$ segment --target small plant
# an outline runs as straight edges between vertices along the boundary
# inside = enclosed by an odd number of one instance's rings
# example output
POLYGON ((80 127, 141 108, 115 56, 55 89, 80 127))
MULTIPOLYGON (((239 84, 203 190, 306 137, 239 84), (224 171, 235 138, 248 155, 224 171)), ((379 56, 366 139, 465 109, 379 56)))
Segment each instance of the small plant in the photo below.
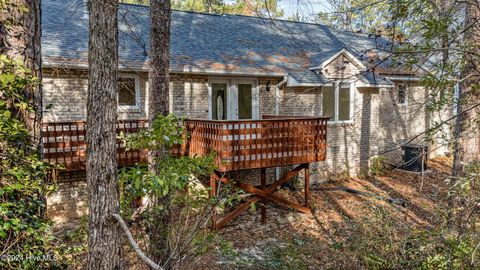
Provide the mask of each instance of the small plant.
POLYGON ((370 174, 375 176, 379 176, 384 174, 385 168, 385 158, 382 156, 375 156, 370 159, 370 174))

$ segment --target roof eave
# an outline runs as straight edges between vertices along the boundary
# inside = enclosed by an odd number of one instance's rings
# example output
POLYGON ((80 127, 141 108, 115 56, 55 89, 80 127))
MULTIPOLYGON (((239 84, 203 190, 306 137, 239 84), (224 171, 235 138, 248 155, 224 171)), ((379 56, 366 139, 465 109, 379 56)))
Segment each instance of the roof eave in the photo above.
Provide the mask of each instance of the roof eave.
MULTIPOLYGON (((203 75, 210 75, 237 76, 260 77, 283 77, 287 75, 287 73, 278 72, 254 71, 240 71, 220 70, 210 69, 190 68, 178 69, 172 68, 174 69, 170 69, 170 73, 188 74, 203 75)), ((83 69, 88 69, 88 64, 76 63, 75 64, 69 63, 61 63, 61 64, 44 61, 42 64, 44 68, 60 68, 83 69)), ((119 65, 119 71, 125 71, 148 72, 150 68, 143 66, 133 66, 119 65)))

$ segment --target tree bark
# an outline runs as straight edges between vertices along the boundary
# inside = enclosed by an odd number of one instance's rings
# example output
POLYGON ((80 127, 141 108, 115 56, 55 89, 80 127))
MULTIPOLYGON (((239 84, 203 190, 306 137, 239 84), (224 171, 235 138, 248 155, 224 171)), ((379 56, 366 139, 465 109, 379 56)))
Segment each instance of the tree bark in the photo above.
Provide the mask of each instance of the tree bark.
MULTIPOLYGON (((33 75, 37 77, 41 80, 42 76, 41 67, 41 40, 40 0, 9 0, 2 5, 4 5, 0 11, 0 54, 6 55, 11 59, 18 60, 22 62, 26 68, 30 69, 33 75), (22 11, 23 8, 28 11, 22 11)), ((24 112, 19 112, 19 118, 25 123, 31 134, 34 146, 39 149, 41 145, 41 136, 40 127, 42 120, 42 94, 40 85, 32 89, 25 89, 25 95, 34 109, 34 113, 24 112)))
MULTIPOLYGON (((170 35, 171 5, 170 0, 150 0, 150 43, 149 98, 149 104, 148 111, 150 127, 158 115, 166 116, 169 112, 169 79, 170 57, 169 53, 170 43, 170 35)), ((154 222, 150 224, 149 235, 150 246, 149 251, 149 255, 155 262, 159 263, 164 262, 169 255, 168 235, 168 231, 170 220, 170 195, 152 198, 153 204, 153 215, 151 218, 154 222), (160 204, 163 210, 155 210, 160 204)), ((166 149, 163 148, 149 152, 149 170, 154 173, 158 173, 158 160, 162 159, 166 153, 166 149)))
POLYGON ((169 112, 169 77, 170 57, 169 53, 170 43, 170 32, 171 10, 170 0, 152 0, 150 3, 150 21, 151 25, 150 48, 150 60, 149 83, 150 90, 149 97, 149 106, 148 110, 150 123, 154 120, 156 116, 160 114, 166 116, 169 112))
POLYGON ((89 18, 89 70, 87 108, 87 131, 86 135, 87 149, 87 179, 89 203, 89 238, 88 269, 120 269, 120 227, 112 215, 119 213, 119 192, 117 181, 116 134, 117 103, 118 51, 117 47, 118 39, 117 13, 118 1, 114 0, 88 0, 89 18))
MULTIPOLYGON (((480 42, 480 25, 479 21, 480 15, 480 7, 478 1, 474 1, 466 4, 465 17, 465 27, 464 44, 472 53, 467 53, 463 56, 464 66, 461 77, 464 79, 459 88, 457 110, 458 117, 456 118, 454 130, 454 158, 452 170, 452 178, 453 184, 461 178, 465 176, 465 165, 480 159, 480 108, 476 108, 472 110, 468 109, 480 102, 480 91, 474 89, 474 85, 478 83, 480 76, 479 68, 477 64, 479 60, 475 53, 480 53, 478 42, 480 42)), ((463 207, 462 202, 456 195, 449 198, 449 207, 451 212, 449 216, 449 220, 456 223, 461 222, 457 210, 463 207)))

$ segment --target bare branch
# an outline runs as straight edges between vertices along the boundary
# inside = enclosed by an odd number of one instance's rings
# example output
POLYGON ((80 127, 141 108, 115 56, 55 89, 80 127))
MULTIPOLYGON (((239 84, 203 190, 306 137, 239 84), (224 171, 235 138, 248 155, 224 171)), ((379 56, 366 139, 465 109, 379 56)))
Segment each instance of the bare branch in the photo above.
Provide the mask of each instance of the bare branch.
POLYGON ((127 225, 120 215, 116 214, 112 214, 113 218, 115 218, 116 219, 123 230, 129 241, 132 247, 137 254, 142 260, 144 262, 149 266, 154 269, 161 270, 163 270, 163 268, 154 262, 144 254, 134 239, 127 225))

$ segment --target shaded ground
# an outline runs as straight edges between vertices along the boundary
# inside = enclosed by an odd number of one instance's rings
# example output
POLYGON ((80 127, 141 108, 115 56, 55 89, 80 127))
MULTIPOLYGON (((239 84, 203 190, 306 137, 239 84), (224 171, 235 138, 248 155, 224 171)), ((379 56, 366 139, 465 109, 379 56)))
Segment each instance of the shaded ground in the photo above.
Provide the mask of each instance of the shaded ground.
MULTIPOLYGON (((370 240, 384 232, 384 240, 402 238, 402 232, 412 228, 427 229, 440 222, 445 211, 446 185, 445 180, 450 168, 448 159, 435 159, 430 162, 431 172, 423 176, 397 170, 386 171, 385 175, 362 179, 329 180, 324 183, 312 187, 311 207, 315 210, 313 216, 287 210, 271 205, 267 205, 267 225, 260 224, 260 213, 244 213, 227 227, 218 232, 218 237, 211 251, 198 258, 184 269, 353 269, 365 268, 368 264, 362 250, 368 251, 367 243, 362 243, 362 239, 370 240), (363 194, 350 193, 338 188, 345 187, 363 192, 363 194), (423 191, 419 190, 423 180, 423 191), (393 199, 393 203, 389 203, 387 199, 393 199)), ((282 190, 278 193, 285 197, 296 198, 301 202, 302 191, 294 192, 282 190)))
MULTIPOLYGON (((428 256, 429 249, 437 249, 428 246, 433 238, 426 238, 427 245, 418 242, 423 240, 422 232, 433 230, 443 221, 446 210, 446 180, 450 167, 450 160, 443 158, 438 158, 430 161, 431 172, 423 176, 397 170, 388 170, 381 176, 370 177, 365 179, 327 179, 322 183, 312 187, 311 204, 314 214, 311 216, 267 204, 267 223, 263 225, 260 221, 260 211, 253 213, 247 211, 224 228, 218 232, 207 251, 181 267, 181 269, 326 269, 402 269, 404 265, 410 265, 408 260, 428 256), (418 230, 419 234, 412 238, 412 233, 418 230), (417 254, 419 249, 425 249, 421 255, 417 254)), ((145 269, 125 243, 125 260, 130 264, 125 268, 136 269, 145 269)), ((300 202, 303 194, 301 190, 294 192, 280 189, 277 194, 300 202)), ((427 269, 440 269, 434 260, 427 269)), ((84 254, 79 253, 78 258, 83 258, 84 254)))

